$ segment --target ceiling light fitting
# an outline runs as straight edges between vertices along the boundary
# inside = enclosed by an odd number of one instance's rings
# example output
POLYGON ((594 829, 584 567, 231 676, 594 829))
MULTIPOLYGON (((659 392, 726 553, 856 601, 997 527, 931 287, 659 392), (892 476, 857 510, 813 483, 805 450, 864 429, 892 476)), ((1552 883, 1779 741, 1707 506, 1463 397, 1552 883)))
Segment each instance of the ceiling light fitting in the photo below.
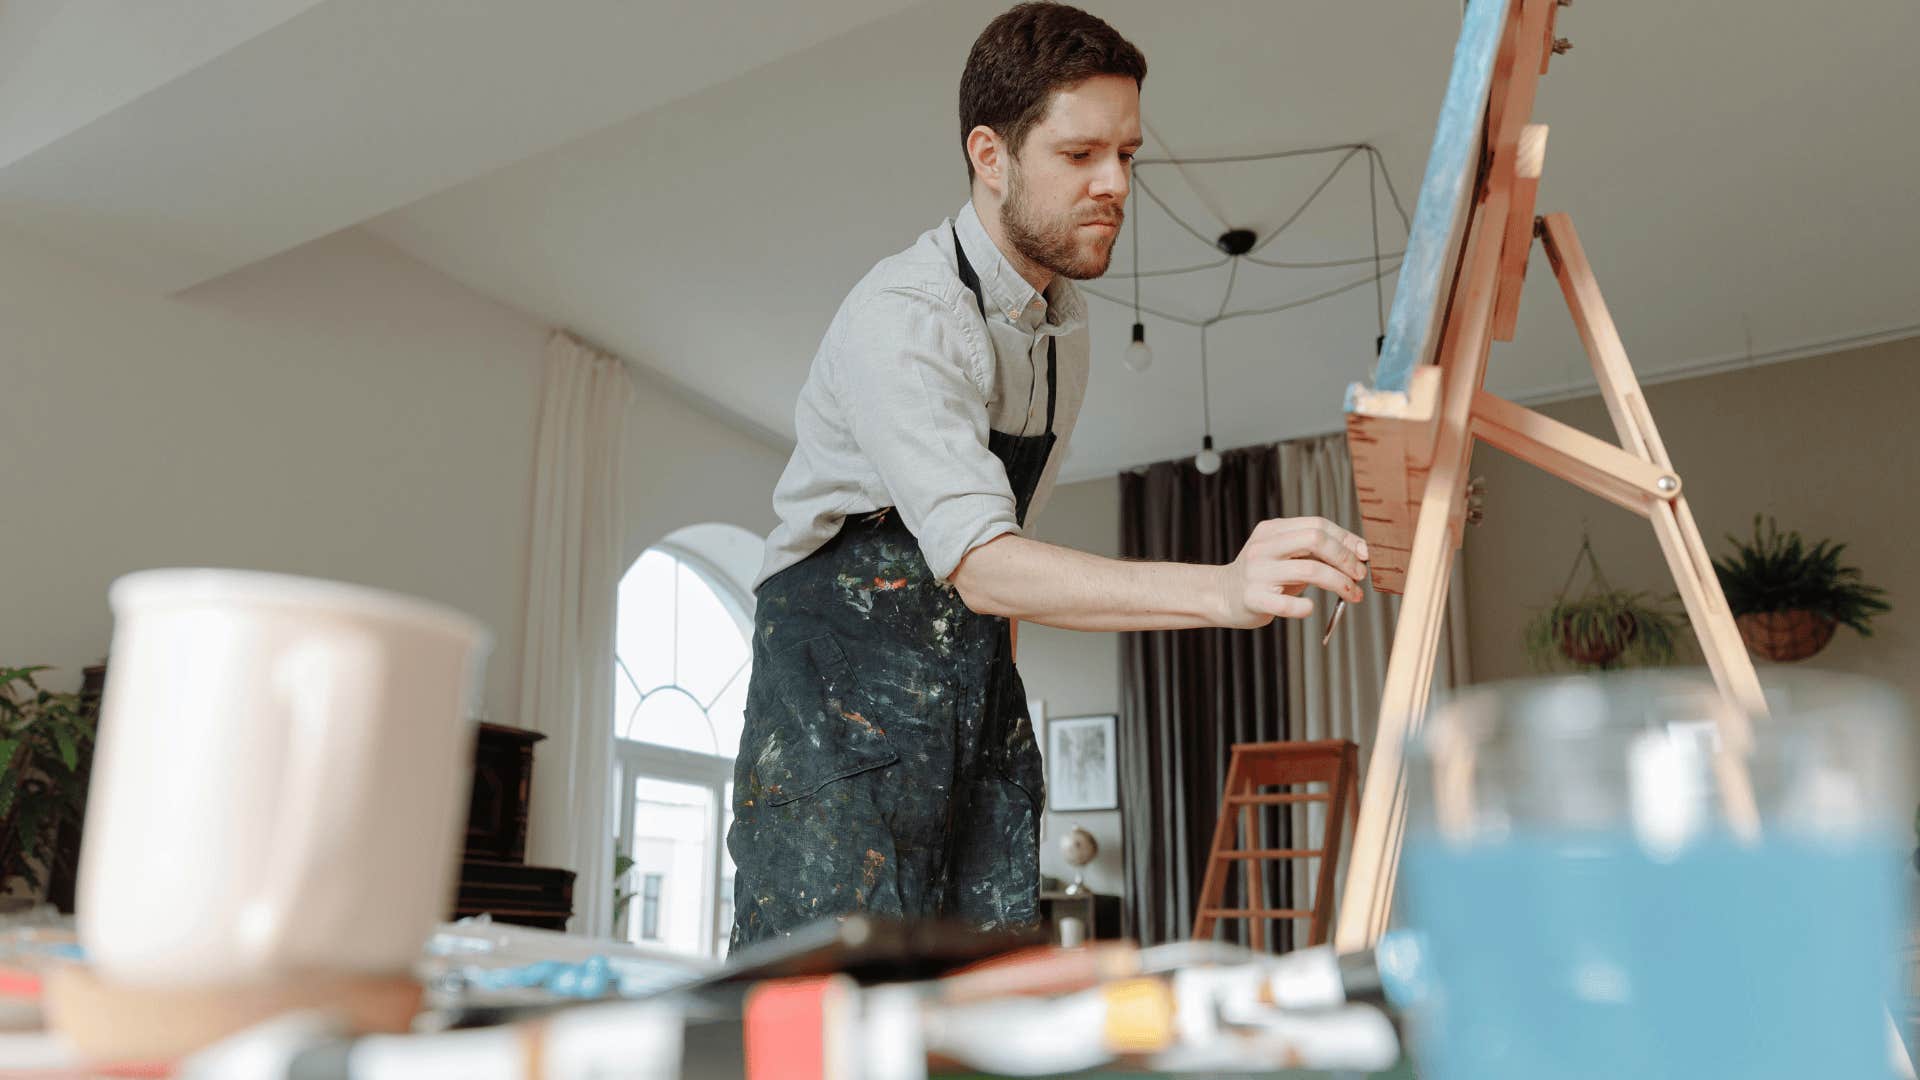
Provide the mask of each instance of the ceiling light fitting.
POLYGON ((1230 229, 1219 236, 1215 242, 1216 247, 1229 256, 1241 256, 1252 250, 1257 239, 1257 233, 1248 229, 1230 229))
MULTIPOLYGON (((1139 233, 1137 216, 1132 221, 1132 274, 1133 285, 1131 338, 1122 355, 1123 362, 1133 372, 1145 372, 1152 366, 1153 354, 1146 341, 1143 312, 1201 330, 1201 384, 1203 415, 1203 446, 1195 458, 1196 470, 1207 476, 1218 472, 1222 459, 1214 447, 1211 428, 1206 329, 1229 319, 1281 313, 1373 283, 1376 295, 1376 358, 1384 340, 1384 277, 1398 267, 1385 265, 1388 259, 1398 259, 1403 252, 1380 252, 1376 176, 1385 178, 1392 203, 1406 231, 1410 221, 1377 148, 1363 143, 1265 153, 1211 157, 1136 159, 1135 169, 1157 165, 1176 166, 1249 162, 1337 152, 1343 155, 1302 204, 1263 237, 1254 229, 1230 226, 1211 239, 1173 211, 1136 171, 1132 182, 1188 234, 1218 250, 1225 257, 1201 265, 1142 273, 1139 264, 1139 233), (1284 261, 1259 258, 1257 253, 1296 222, 1337 176, 1350 159, 1363 152, 1368 155, 1368 183, 1373 252, 1365 257, 1316 261, 1284 261), (1334 268, 1372 263, 1372 274, 1315 294, 1270 307, 1228 310, 1242 261, 1270 268, 1297 270, 1334 268), (1226 290, 1214 316, 1198 320, 1142 306, 1139 283, 1146 276, 1170 276, 1215 269, 1222 265, 1230 266, 1226 290)), ((1083 292, 1122 305, 1124 300, 1083 286, 1083 292)))

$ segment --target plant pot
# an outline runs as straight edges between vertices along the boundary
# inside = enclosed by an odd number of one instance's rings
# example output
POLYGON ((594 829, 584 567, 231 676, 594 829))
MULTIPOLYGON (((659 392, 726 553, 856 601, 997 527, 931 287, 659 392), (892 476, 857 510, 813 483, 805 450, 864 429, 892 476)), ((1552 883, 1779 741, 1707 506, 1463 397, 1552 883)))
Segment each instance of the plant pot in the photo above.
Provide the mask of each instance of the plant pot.
POLYGON ((1838 624, 1832 618, 1806 610, 1753 612, 1737 616, 1736 622, 1745 643, 1755 653, 1775 662, 1791 662, 1805 659, 1819 652, 1832 640, 1838 624))
POLYGON ((1604 668, 1613 663, 1628 644, 1638 635, 1638 624, 1632 616, 1623 613, 1614 617, 1617 632, 1611 640, 1598 637, 1577 638, 1571 631, 1571 618, 1561 618, 1556 638, 1563 655, 1575 664, 1604 668))

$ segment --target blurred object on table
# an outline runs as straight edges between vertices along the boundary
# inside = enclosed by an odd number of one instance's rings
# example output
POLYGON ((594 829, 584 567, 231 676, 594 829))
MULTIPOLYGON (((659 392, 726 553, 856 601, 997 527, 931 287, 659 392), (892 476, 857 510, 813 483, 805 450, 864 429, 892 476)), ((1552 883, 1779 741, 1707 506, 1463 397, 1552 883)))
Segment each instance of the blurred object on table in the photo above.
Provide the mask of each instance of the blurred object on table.
POLYGON ((1886 1003, 1897 994, 1897 943, 1908 935, 1906 864, 1914 792, 1906 705, 1890 688, 1870 680, 1815 672, 1770 672, 1763 682, 1769 714, 1727 725, 1725 699, 1704 670, 1529 681, 1473 688, 1437 709, 1412 749, 1405 875, 1407 924, 1421 932, 1432 996, 1416 1013, 1419 1058, 1428 1080, 1532 1078, 1883 1076, 1887 1063, 1886 1003), (1722 732, 1751 731, 1744 746, 1722 732))

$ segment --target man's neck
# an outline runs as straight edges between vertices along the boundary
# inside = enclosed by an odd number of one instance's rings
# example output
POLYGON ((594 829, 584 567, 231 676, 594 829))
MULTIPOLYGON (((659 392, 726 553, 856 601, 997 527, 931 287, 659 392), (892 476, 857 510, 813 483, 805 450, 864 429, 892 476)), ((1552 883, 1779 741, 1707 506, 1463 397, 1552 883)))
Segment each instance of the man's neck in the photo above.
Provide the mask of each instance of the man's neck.
POLYGON ((999 205, 983 206, 983 200, 977 197, 974 201, 975 209, 983 228, 997 249, 1020 276, 1032 286, 1037 293, 1044 294, 1054 276, 1052 272, 1025 258, 1007 241, 1001 219, 999 205))

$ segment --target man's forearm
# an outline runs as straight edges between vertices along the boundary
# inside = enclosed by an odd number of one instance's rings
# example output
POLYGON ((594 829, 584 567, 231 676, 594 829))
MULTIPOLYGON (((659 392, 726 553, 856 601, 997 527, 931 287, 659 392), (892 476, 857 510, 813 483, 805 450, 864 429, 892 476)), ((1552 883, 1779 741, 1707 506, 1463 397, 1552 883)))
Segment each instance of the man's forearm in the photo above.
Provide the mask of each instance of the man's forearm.
POLYGON ((1008 533, 971 550, 950 579, 973 611, 1079 631, 1134 631, 1224 625, 1223 567, 1174 562, 1132 562, 1098 556, 1008 533))

